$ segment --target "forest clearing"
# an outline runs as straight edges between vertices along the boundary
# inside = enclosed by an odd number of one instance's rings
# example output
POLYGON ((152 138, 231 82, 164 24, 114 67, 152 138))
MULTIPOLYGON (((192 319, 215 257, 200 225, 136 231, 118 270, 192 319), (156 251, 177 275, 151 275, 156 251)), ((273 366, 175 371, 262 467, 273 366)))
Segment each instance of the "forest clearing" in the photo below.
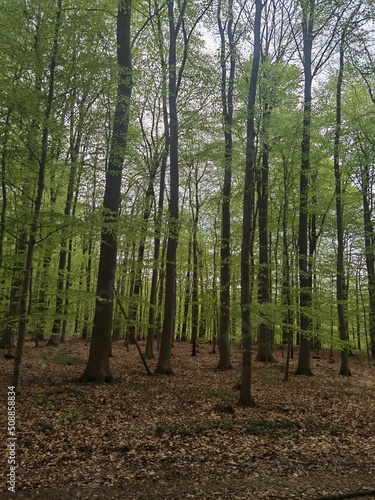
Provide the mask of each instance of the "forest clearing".
MULTIPOLYGON (((22 391, 16 403, 17 467, 16 494, 7 493, 4 481, 0 498, 64 500, 77 498, 154 499, 212 498, 285 499, 349 498, 344 495, 354 491, 364 494, 375 489, 375 373, 373 360, 369 369, 366 356, 357 353, 351 357, 352 377, 338 376, 340 354, 334 353, 335 363, 328 363, 329 351, 321 350, 319 359, 312 359, 313 377, 294 377, 297 361, 296 353, 290 363, 289 382, 283 382, 285 360, 280 349, 275 349, 275 363, 253 363, 254 408, 241 408, 237 406, 241 364, 241 353, 238 345, 232 346, 233 370, 216 370, 218 354, 212 354, 212 344, 200 344, 197 355, 192 357, 190 343, 176 342, 172 350, 173 376, 147 375, 134 345, 127 351, 123 341, 114 342, 111 366, 114 376, 114 383, 99 385, 77 383, 87 359, 89 346, 83 340, 72 339, 56 348, 43 345, 36 349, 30 341, 26 345, 22 391)), ((12 362, 0 357, 2 388, 7 387, 12 371, 12 362)), ((156 358, 147 362, 152 372, 156 366, 156 358)), ((5 428, 5 415, 2 415, 2 433, 5 428)))

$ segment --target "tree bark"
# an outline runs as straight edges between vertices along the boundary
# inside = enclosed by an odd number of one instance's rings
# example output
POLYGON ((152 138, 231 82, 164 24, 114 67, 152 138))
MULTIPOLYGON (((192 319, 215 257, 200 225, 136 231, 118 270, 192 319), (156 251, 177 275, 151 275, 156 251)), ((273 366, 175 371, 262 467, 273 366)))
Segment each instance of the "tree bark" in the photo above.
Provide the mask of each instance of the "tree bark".
POLYGON ((144 202, 143 221, 141 229, 141 240, 138 249, 134 272, 134 279, 130 305, 127 319, 129 323, 128 332, 130 336, 136 338, 136 320, 139 298, 142 287, 142 271, 145 247, 146 235, 148 225, 148 221, 151 213, 154 195, 154 183, 157 165, 156 160, 154 160, 155 162, 151 169, 149 183, 144 202))
POLYGON ((255 115, 254 111, 257 87, 260 58, 261 44, 261 22, 262 0, 255 0, 256 7, 254 29, 254 50, 252 67, 249 88, 247 109, 248 113, 247 126, 246 163, 245 180, 243 204, 243 222, 241 256, 241 307, 242 329, 242 362, 240 394, 238 404, 242 406, 253 406, 254 402, 251 392, 252 348, 252 338, 251 315, 250 311, 251 303, 250 278, 250 249, 254 231, 253 217, 255 186, 255 115))
POLYGON ((162 73, 162 102, 163 114, 164 136, 164 148, 161 160, 161 168, 159 186, 159 196, 158 205, 155 218, 155 229, 153 259, 153 267, 151 285, 148 324, 148 330, 145 355, 148 360, 154 358, 153 348, 155 332, 155 310, 157 303, 157 290, 159 274, 160 234, 164 204, 165 176, 169 151, 169 134, 168 111, 167 88, 167 65, 164 57, 163 48, 163 33, 160 19, 160 15, 157 15, 157 36, 158 48, 162 73))
MULTIPOLYGON (((63 237, 61 241, 61 246, 59 254, 58 274, 55 309, 55 317, 52 328, 52 332, 47 345, 54 346, 58 346, 60 342, 62 318, 64 311, 64 287, 66 280, 66 267, 68 255, 68 241, 66 237, 63 237)), ((82 131, 81 129, 82 123, 78 123, 76 140, 74 137, 73 131, 74 115, 74 111, 71 112, 70 135, 70 168, 64 212, 65 217, 69 218, 71 214, 75 187, 76 179, 78 157, 80 148, 82 131)))
POLYGON ((165 294, 165 304, 160 351, 157 366, 155 372, 161 374, 172 374, 171 361, 171 354, 174 332, 176 301, 176 260, 178 237, 179 195, 179 167, 178 134, 177 91, 177 72, 176 68, 177 60, 177 38, 181 23, 186 7, 186 0, 182 4, 177 23, 174 14, 175 4, 174 0, 168 0, 168 6, 169 28, 169 55, 168 59, 169 77, 169 126, 170 148, 170 189, 169 212, 169 231, 167 245, 166 268, 165 275, 166 279, 165 294))
POLYGON ((219 353, 219 357, 218 369, 225 370, 232 368, 230 353, 230 330, 231 326, 230 309, 230 298, 231 271, 230 260, 231 256, 230 241, 231 232, 230 221, 230 206, 233 148, 232 128, 233 124, 233 91, 236 59, 235 56, 235 45, 233 29, 233 0, 228 0, 228 12, 226 21, 227 35, 229 46, 229 78, 227 78, 226 46, 225 29, 222 23, 221 14, 221 2, 219 2, 218 11, 218 24, 221 40, 221 55, 220 59, 221 69, 221 89, 222 111, 224 134, 224 176, 222 194, 222 202, 221 239, 220 256, 221 260, 220 269, 220 327, 218 341, 219 353))
POLYGON ((118 45, 117 54, 119 69, 119 79, 110 156, 106 179, 103 207, 105 217, 102 228, 99 267, 97 285, 97 295, 93 329, 88 362, 84 372, 80 378, 80 382, 93 382, 98 383, 111 382, 113 378, 110 368, 111 338, 113 318, 114 289, 117 257, 117 225, 120 202, 121 178, 127 140, 130 100, 132 88, 132 73, 130 36, 131 14, 131 0, 119 1, 117 17, 117 41, 118 45))
POLYGON ((198 192, 200 179, 198 179, 198 166, 195 165, 194 193, 195 203, 193 203, 193 198, 191 188, 189 189, 190 193, 190 201, 193 223, 192 246, 193 265, 192 280, 192 296, 191 333, 192 355, 193 357, 197 354, 196 350, 198 337, 199 323, 199 297, 198 288, 199 284, 198 277, 198 268, 199 264, 198 251, 198 224, 199 220, 200 204, 198 192))
POLYGON ((12 381, 16 394, 20 393, 22 363, 26 333, 27 323, 27 306, 31 280, 33 259, 40 214, 42 204, 44 189, 45 175, 48 158, 48 152, 50 129, 49 121, 52 113, 54 93, 55 91, 55 76, 57 63, 58 43, 62 6, 62 0, 58 0, 56 8, 56 17, 53 44, 51 61, 49 69, 48 94, 47 99, 41 145, 41 154, 39 162, 39 167, 36 198, 35 199, 31 225, 27 243, 25 267, 24 268, 20 293, 19 311, 20 317, 18 328, 18 334, 12 381))
POLYGON ((375 358, 375 255, 374 251, 375 245, 375 234, 372 222, 372 215, 370 199, 371 194, 369 165, 366 165, 361 168, 362 180, 362 191, 363 213, 365 240, 365 254, 367 273, 369 305, 369 332, 372 358, 375 358))
POLYGON ((267 136, 267 122, 269 121, 271 110, 268 102, 264 103, 262 134, 264 138, 263 145, 261 169, 258 183, 259 229, 259 261, 258 284, 258 301, 260 308, 259 343, 256 361, 265 362, 274 361, 272 345, 273 339, 272 330, 269 320, 269 309, 267 309, 271 301, 270 284, 271 280, 270 273, 269 243, 268 232, 268 187, 269 165, 269 146, 267 136))
POLYGON ((342 91, 344 67, 344 53, 345 33, 344 31, 340 45, 339 70, 336 91, 336 121, 334 141, 334 164, 335 186, 336 210, 337 246, 336 279, 336 291, 339 333, 340 339, 344 345, 341 348, 341 359, 340 374, 346 376, 351 376, 349 364, 349 351, 347 343, 348 341, 348 335, 345 311, 347 298, 345 282, 344 253, 344 235, 341 173, 340 156, 341 126, 342 126, 341 109, 342 91))
POLYGON ((311 108, 312 94, 311 90, 312 80, 312 54, 313 32, 313 23, 315 12, 315 0, 309 0, 303 8, 303 17, 302 24, 303 34, 304 98, 303 121, 303 135, 301 145, 302 160, 300 178, 300 196, 299 219, 298 241, 299 263, 300 305, 300 350, 298 363, 296 374, 306 375, 311 376, 310 362, 311 344, 310 340, 311 332, 311 300, 312 291, 311 268, 309 260, 308 241, 308 223, 310 156, 310 149, 311 108))

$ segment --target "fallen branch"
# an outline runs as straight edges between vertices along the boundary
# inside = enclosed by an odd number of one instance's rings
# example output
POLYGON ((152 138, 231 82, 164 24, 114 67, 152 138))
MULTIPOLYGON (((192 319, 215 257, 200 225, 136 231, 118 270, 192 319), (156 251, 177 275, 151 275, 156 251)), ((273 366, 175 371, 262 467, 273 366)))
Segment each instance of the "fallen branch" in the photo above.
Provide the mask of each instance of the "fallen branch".
MULTIPOLYGON (((144 366, 148 374, 148 375, 152 375, 152 373, 149 368, 147 364, 143 354, 140 347, 134 334, 131 334, 131 338, 132 340, 135 344, 140 356, 144 366)), ((122 304, 117 294, 117 292, 113 292, 116 297, 118 304, 123 315, 126 320, 127 320, 127 316, 122 304)))

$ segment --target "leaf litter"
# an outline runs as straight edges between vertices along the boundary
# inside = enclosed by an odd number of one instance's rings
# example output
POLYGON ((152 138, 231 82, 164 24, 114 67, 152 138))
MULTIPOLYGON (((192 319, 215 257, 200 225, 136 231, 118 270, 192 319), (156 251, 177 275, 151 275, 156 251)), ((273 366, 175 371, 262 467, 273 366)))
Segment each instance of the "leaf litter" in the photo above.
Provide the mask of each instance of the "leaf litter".
MULTIPOLYGON (((312 360, 313 377, 293 377, 297 356, 290 361, 290 382, 283 382, 284 359, 277 349, 275 364, 253 363, 253 395, 257 404, 252 408, 237 407, 241 360, 239 346, 232 347, 233 369, 225 372, 216 370, 217 358, 209 344, 200 344, 197 356, 192 358, 190 344, 175 342, 172 358, 173 376, 147 375, 135 347, 127 351, 122 341, 114 342, 111 366, 115 381, 110 385, 77 384, 90 348, 84 341, 73 339, 57 348, 45 346, 35 349, 31 342, 26 345, 22 391, 16 403, 17 448, 16 493, 8 493, 5 478, 1 486, 0 498, 61 500, 76 499, 181 499, 185 498, 260 499, 292 499, 349 498, 353 492, 375 498, 375 458, 375 367, 368 368, 366 358, 358 354, 350 358, 353 376, 348 378, 338 375, 339 355, 334 365, 328 363, 328 352, 322 350, 320 359, 312 360)), ((6 392, 13 366, 11 361, 1 358, 2 399, 6 404, 6 392)), ((6 443, 6 413, 2 417, 3 443, 6 443)), ((156 366, 155 359, 147 362, 153 372, 156 366)), ((7 463, 2 467, 6 478, 7 463)))

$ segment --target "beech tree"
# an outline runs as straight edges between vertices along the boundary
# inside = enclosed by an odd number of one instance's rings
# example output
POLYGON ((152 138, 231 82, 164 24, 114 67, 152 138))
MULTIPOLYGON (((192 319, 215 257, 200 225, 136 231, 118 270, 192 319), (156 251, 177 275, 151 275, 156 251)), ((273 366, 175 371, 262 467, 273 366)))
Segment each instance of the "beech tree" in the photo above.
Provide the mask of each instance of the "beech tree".
POLYGON ((313 289, 313 269, 312 262, 316 249, 317 235, 314 231, 313 221, 309 232, 309 206, 311 199, 309 187, 311 182, 311 119, 312 97, 312 84, 314 76, 322 69, 337 45, 337 31, 340 19, 347 8, 347 4, 342 6, 328 4, 324 1, 309 0, 301 2, 302 47, 298 48, 303 66, 304 87, 303 129, 302 133, 301 150, 300 195, 298 240, 299 255, 300 319, 301 340, 299 358, 296 374, 312 375, 310 366, 311 334, 312 328, 311 313, 313 289), (314 51, 314 42, 320 39, 320 47, 314 51), (326 33, 327 25, 331 29, 326 33))
MULTIPOLYGON (((343 343, 348 342, 348 337, 346 317, 347 298, 345 278, 344 259, 344 238, 343 215, 343 199, 340 158, 340 144, 341 138, 342 116, 341 102, 342 100, 342 89, 344 73, 344 54, 346 39, 345 29, 341 39, 339 51, 339 70, 337 79, 336 100, 336 122, 334 142, 334 164, 335 186, 336 208, 337 234, 337 279, 336 289, 337 299, 337 306, 339 329, 339 336, 343 343)), ((349 365, 348 348, 343 346, 341 352, 341 360, 340 375, 351 375, 349 365)))
POLYGON ((169 211, 169 230, 167 248, 165 302, 165 306, 160 351, 156 371, 157 373, 166 374, 172 373, 171 364, 171 351, 174 332, 176 300, 176 259, 178 236, 179 194, 179 177, 178 124, 177 101, 177 40, 181 27, 187 4, 186 0, 179 7, 176 20, 175 3, 173 0, 168 0, 168 7, 169 31, 169 47, 168 58, 169 80, 168 88, 169 92, 169 127, 170 149, 170 188, 169 211))
POLYGON ((254 229, 253 213, 254 207, 255 179, 255 105, 260 61, 261 45, 261 16, 263 5, 261 0, 255 0, 254 41, 254 46, 252 66, 249 87, 247 110, 246 155, 245 181, 243 203, 243 222, 241 256, 241 307, 242 329, 242 361, 241 380, 239 404, 243 406, 252 406, 254 402, 251 392, 252 337, 252 331, 250 307, 251 307, 250 282, 250 247, 254 229))
POLYGON ((113 318, 114 288, 116 272, 117 250, 117 225, 120 200, 121 176, 125 155, 129 118, 130 100, 132 89, 131 34, 131 12, 132 4, 131 0, 121 0, 118 5, 117 18, 117 57, 119 69, 116 107, 115 112, 110 156, 106 177, 105 193, 103 202, 104 218, 101 237, 100 257, 97 284, 95 315, 88 362, 84 372, 80 378, 80 382, 94 382, 98 383, 111 382, 113 378, 110 368, 111 338, 113 318))
POLYGON ((27 321, 27 305, 32 269, 35 245, 36 245, 36 235, 38 228, 45 183, 46 170, 47 166, 50 129, 50 121, 53 109, 53 102, 55 91, 55 75, 57 63, 58 49, 58 42, 62 9, 62 0, 58 0, 56 6, 56 16, 51 61, 49 67, 48 92, 46 106, 44 114, 44 121, 41 142, 38 177, 37 178, 37 189, 34 204, 26 249, 26 256, 22 280, 20 288, 19 313, 20 317, 18 325, 18 334, 12 381, 16 394, 20 392, 22 360, 23 356, 26 333, 27 321))
POLYGON ((189 31, 184 19, 188 4, 186 0, 177 5, 173 0, 168 0, 169 37, 168 60, 168 71, 169 77, 168 81, 169 125, 169 152, 170 166, 169 170, 170 184, 169 212, 168 221, 168 237, 166 259, 166 266, 165 305, 160 349, 156 373, 171 375, 171 351, 174 334, 176 303, 176 261, 178 237, 179 196, 179 121, 177 107, 177 99, 187 59, 187 52, 190 39, 196 27, 211 3, 211 0, 193 20, 192 26, 189 31), (183 37, 183 53, 181 62, 177 70, 177 43, 181 30, 183 37))
POLYGON ((220 50, 222 112, 224 133, 224 177, 222 195, 221 239, 220 296, 220 330, 218 342, 220 356, 218 369, 231 369, 230 352, 230 298, 231 292, 230 257, 231 259, 230 242, 231 235, 230 226, 230 206, 233 147, 232 129, 233 123, 233 99, 236 59, 236 48, 235 33, 237 24, 234 19, 233 0, 229 0, 225 5, 219 0, 218 5, 217 20, 221 43, 220 50), (226 11, 226 20, 222 21, 223 6, 226 11))

